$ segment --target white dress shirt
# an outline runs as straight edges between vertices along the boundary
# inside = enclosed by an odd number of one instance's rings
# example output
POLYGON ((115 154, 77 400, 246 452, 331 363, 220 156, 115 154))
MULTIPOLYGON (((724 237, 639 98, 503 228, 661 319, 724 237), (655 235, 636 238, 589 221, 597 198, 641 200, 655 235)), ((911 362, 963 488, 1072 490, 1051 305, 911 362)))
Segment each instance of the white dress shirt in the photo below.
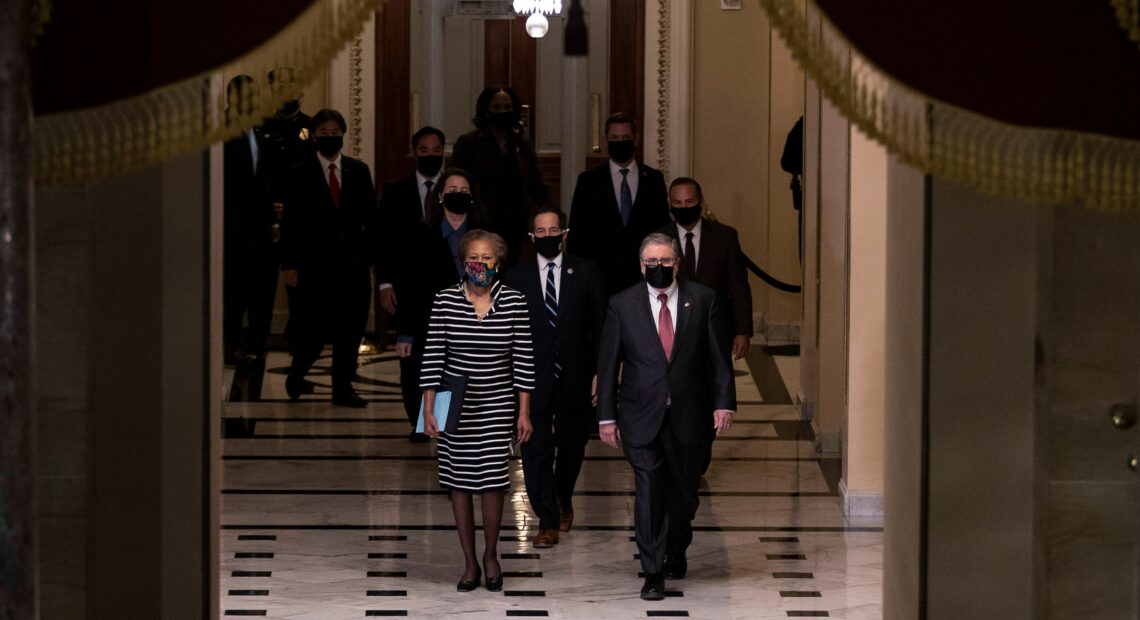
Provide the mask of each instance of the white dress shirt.
POLYGON ((699 262, 700 254, 700 245, 702 225, 702 220, 698 218, 697 223, 691 231, 686 230, 683 226, 677 223, 678 237, 678 241, 683 254, 686 248, 686 235, 691 232, 693 236, 692 240, 694 248, 693 266, 695 271, 699 262))
POLYGON ((554 263, 554 273, 555 299, 557 303, 561 297, 560 291, 561 279, 561 267, 564 254, 560 253, 553 259, 548 259, 542 255, 538 255, 538 260, 540 288, 545 298, 548 264, 554 263))
POLYGON ((647 284, 648 293, 650 298, 650 304, 653 323, 659 334, 659 323, 658 319, 661 308, 661 304, 657 296, 663 293, 668 296, 666 303, 669 310, 674 332, 674 338, 676 337, 678 292, 678 286, 675 279, 667 289, 659 289, 647 284))
POLYGON ((343 190, 342 163, 342 157, 339 151, 333 159, 329 159, 318 153, 318 157, 321 163, 323 171, 323 175, 327 184, 328 182, 329 164, 336 165, 335 172, 339 187, 343 190))
MULTIPOLYGON (((442 172, 442 166, 441 170, 432 177, 426 177, 418 171, 415 173, 418 189, 418 193, 420 200, 420 204, 423 211, 427 210, 425 201, 427 197, 428 190, 425 184, 429 179, 432 183, 432 190, 434 192, 440 180, 440 176, 442 172)), ((428 214, 425 212, 421 214, 426 218, 428 214)))
MULTIPOLYGON (((621 174, 622 166, 609 159, 610 172, 615 194, 616 202, 620 211, 621 201, 621 187, 623 175, 621 174)), ((639 172, 636 160, 632 160, 627 167, 629 171, 626 176, 628 185, 629 185, 633 202, 636 202, 639 180, 639 172)))

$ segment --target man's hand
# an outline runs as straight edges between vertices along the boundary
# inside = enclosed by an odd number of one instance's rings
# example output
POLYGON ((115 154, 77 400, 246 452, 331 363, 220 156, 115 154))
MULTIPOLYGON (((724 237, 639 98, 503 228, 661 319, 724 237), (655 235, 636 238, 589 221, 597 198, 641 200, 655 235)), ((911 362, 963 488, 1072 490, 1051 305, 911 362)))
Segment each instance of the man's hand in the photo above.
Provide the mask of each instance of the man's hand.
POLYGON ((716 430, 716 435, 719 436, 728 432, 732 425, 733 417, 733 412, 730 410, 716 410, 714 413, 714 426, 716 430))
POLYGON ((598 379, 597 375, 594 375, 592 381, 591 388, 592 406, 597 406, 598 399, 597 398, 597 383, 598 379))
POLYGON ((750 347, 750 341, 748 335, 737 335, 733 337, 732 350, 733 359, 736 360, 742 359, 748 352, 750 347))
POLYGON ((394 288, 389 287, 381 290, 379 294, 380 302, 382 308, 392 316, 396 313, 397 300, 394 288))
POLYGON ((529 414, 524 414, 520 413, 517 425, 517 435, 519 443, 526 443, 531 437, 533 431, 533 427, 530 420, 529 414))
POLYGON ((398 357, 403 358, 410 357, 412 348, 412 343, 398 342, 395 346, 394 350, 398 357))
POLYGON ((288 269, 283 271, 284 281, 284 285, 292 287, 297 287, 299 278, 298 271, 295 269, 288 269))
POLYGON ((619 448, 620 444, 620 434, 616 423, 611 423, 607 424, 599 424, 599 432, 601 440, 606 444, 614 448, 619 448))

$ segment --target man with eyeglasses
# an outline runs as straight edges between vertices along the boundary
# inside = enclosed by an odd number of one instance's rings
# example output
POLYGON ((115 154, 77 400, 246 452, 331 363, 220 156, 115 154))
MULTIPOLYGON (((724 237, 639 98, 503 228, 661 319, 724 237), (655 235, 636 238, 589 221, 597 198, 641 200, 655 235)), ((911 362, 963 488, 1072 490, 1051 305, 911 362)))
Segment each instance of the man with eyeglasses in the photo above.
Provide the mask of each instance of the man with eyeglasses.
POLYGON ((692 539, 692 521, 699 503, 697 491, 714 435, 721 435, 730 429, 736 404, 735 387, 721 306, 713 290, 691 281, 675 281, 681 252, 674 238, 654 232, 643 239, 639 254, 644 281, 611 297, 600 347, 598 366, 598 405, 599 435, 607 445, 623 448, 635 476, 635 533, 645 577, 640 598, 659 601, 665 597, 665 579, 682 579, 687 573, 686 551, 692 539))
POLYGON ((593 409, 596 381, 597 350, 605 317, 606 296, 600 272, 593 261, 564 253, 563 248, 567 234, 566 215, 555 207, 545 207, 534 216, 530 235, 537 254, 506 273, 505 284, 526 295, 531 320, 535 369, 535 387, 531 399, 532 437, 521 448, 525 485, 531 506, 539 520, 539 531, 532 541, 535 548, 550 548, 559 542, 559 533, 570 530, 574 517, 572 497, 590 434, 595 427, 593 409))

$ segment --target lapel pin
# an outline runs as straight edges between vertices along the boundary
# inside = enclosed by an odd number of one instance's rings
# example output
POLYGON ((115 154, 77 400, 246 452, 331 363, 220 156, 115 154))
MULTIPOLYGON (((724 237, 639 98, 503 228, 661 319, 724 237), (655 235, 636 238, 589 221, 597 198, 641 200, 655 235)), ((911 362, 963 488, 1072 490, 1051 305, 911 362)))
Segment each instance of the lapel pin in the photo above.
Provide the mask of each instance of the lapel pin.
POLYGON ((574 272, 573 268, 568 268, 567 270, 567 274, 573 274, 574 272))
POLYGON ((686 308, 687 308, 691 306, 691 302, 687 301, 682 305, 686 308))

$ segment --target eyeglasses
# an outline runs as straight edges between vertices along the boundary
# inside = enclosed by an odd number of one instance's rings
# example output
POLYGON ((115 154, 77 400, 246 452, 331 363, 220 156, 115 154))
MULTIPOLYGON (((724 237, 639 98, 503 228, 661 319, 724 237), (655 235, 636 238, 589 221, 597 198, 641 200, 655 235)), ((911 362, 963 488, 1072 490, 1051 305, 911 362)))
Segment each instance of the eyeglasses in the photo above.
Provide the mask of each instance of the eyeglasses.
POLYGON ((663 258, 659 259, 651 258, 649 259, 644 259, 640 262, 645 266, 650 268, 659 266, 666 267, 672 267, 677 263, 677 259, 673 258, 663 258))

